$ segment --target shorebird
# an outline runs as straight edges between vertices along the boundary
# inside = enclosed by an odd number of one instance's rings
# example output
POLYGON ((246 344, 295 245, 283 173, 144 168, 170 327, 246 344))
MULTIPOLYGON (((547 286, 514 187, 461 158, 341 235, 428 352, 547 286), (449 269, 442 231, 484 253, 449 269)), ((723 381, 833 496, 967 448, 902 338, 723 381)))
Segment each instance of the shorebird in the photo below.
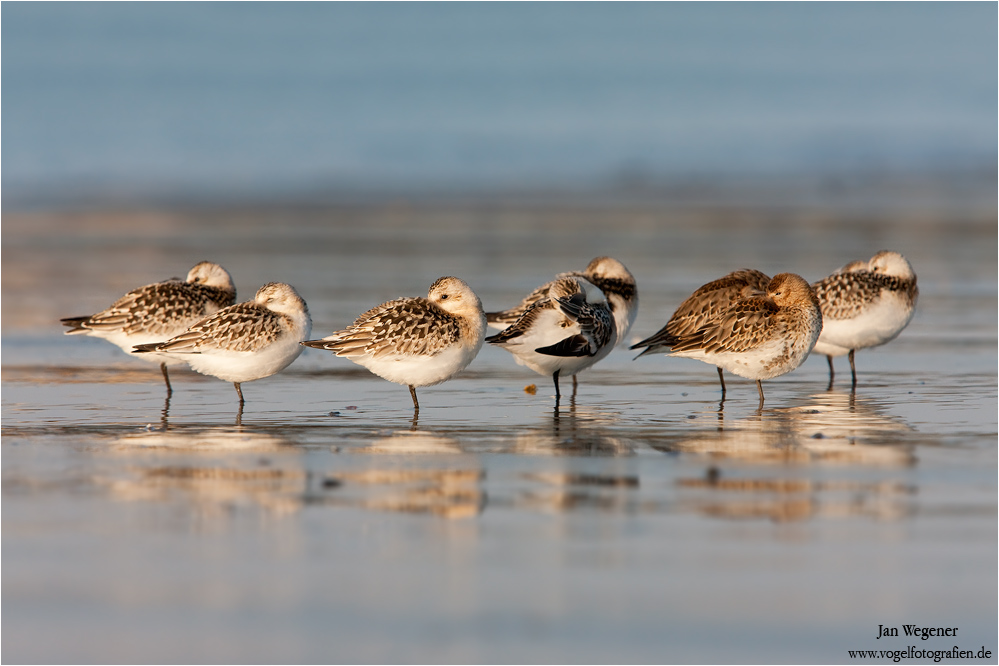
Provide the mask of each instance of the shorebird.
POLYGON ((764 400, 762 380, 778 377, 797 368, 805 359, 817 340, 822 326, 822 316, 817 298, 803 277, 790 273, 783 273, 771 278, 764 294, 740 299, 692 333, 680 336, 671 346, 671 355, 701 360, 743 377, 756 380, 762 410, 764 400))
MULTIPOLYGON (((623 343, 636 317, 639 303, 636 280, 629 270, 619 261, 610 257, 602 256, 592 259, 583 271, 572 271, 558 274, 555 279, 566 278, 581 278, 601 291, 613 318, 615 331, 615 341, 599 356, 603 359, 613 346, 623 343)), ((517 305, 505 311, 487 313, 487 319, 491 327, 503 330, 520 320, 530 307, 541 300, 549 298, 549 292, 556 281, 552 281, 539 286, 530 293, 517 305)), ((573 373, 573 390, 577 388, 577 376, 573 373)), ((556 379, 556 392, 558 397, 558 388, 556 379)))
MULTIPOLYGON (((701 286, 677 308, 667 323, 655 334, 630 347, 632 350, 646 347, 635 359, 647 354, 666 353, 682 336, 689 336, 724 313, 736 302, 743 299, 764 294, 771 278, 759 271, 751 269, 742 269, 728 274, 721 278, 701 286)), ((722 367, 717 367, 723 397, 726 391, 722 367)))
POLYGON ((155 352, 175 355, 188 363, 194 371, 234 383, 241 408, 244 404, 241 383, 268 377, 284 369, 294 361, 302 351, 300 344, 311 332, 311 321, 306 304, 293 287, 283 283, 269 283, 259 288, 253 300, 229 306, 204 319, 180 334, 164 342, 136 345, 134 351, 138 354, 155 352))
MULTIPOLYGON (((68 335, 83 334, 103 338, 130 353, 134 346, 164 340, 179 334, 202 319, 235 302, 236 291, 229 273, 220 265, 205 261, 197 264, 190 270, 185 280, 174 278, 131 290, 106 309, 93 315, 60 319, 61 323, 70 329, 64 332, 68 335)), ((167 366, 180 364, 184 361, 164 354, 150 354, 145 360, 159 362, 168 392, 172 393, 167 366)))
MULTIPOLYGON (((619 342, 624 341, 637 315, 638 305, 638 294, 635 278, 621 262, 612 257, 596 257, 589 263, 584 271, 572 271, 559 274, 555 279, 566 277, 584 278, 603 292, 614 318, 619 342)), ((502 330, 517 321, 533 303, 547 297, 553 282, 548 282, 535 289, 513 308, 504 311, 487 313, 487 320, 490 327, 502 330)))
POLYGON ((302 342, 305 346, 332 351, 337 356, 343 356, 391 382, 409 386, 416 415, 420 411, 415 387, 435 385, 453 378, 475 358, 482 346, 486 325, 486 318, 479 298, 463 280, 455 277, 442 277, 432 284, 426 297, 400 298, 386 302, 363 313, 349 326, 322 339, 302 342))
POLYGON ((563 276, 550 283, 546 294, 529 305, 515 322, 485 340, 512 353, 517 363, 528 367, 540 374, 553 376, 557 403, 560 398, 559 379, 562 375, 573 375, 575 387, 575 375, 605 357, 615 345, 618 339, 617 326, 607 298, 604 292, 584 278, 563 276))
POLYGON ((882 345, 896 338, 912 319, 918 297, 917 278, 910 263, 899 252, 881 250, 868 261, 854 261, 812 285, 819 300, 823 318, 823 329, 813 352, 826 355, 830 371, 830 386, 834 376, 833 357, 848 354, 851 368, 852 385, 856 387, 855 350, 882 345))

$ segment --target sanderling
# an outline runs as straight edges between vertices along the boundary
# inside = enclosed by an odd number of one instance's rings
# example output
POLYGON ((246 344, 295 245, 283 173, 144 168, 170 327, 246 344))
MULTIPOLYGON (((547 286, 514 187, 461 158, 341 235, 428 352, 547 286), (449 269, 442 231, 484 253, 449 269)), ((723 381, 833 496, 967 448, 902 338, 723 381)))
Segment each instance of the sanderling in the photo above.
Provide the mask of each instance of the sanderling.
POLYGON ((575 375, 605 357, 618 341, 617 327, 605 293, 583 277, 561 276, 551 283, 546 295, 530 304, 519 318, 499 333, 491 336, 485 340, 512 353, 517 363, 528 367, 542 375, 551 375, 555 384, 556 402, 560 399, 559 378, 563 375, 575 375))
POLYGON ((311 332, 311 321, 306 304, 292 286, 282 283, 269 283, 258 290, 253 300, 233 305, 219 311, 165 342, 135 345, 135 353, 162 352, 176 355, 188 363, 193 370, 234 383, 241 407, 244 403, 240 383, 270 376, 282 370, 294 361, 302 351, 300 344, 311 332))
POLYGON ((692 333, 681 336, 671 345, 671 356, 692 358, 715 365, 743 377, 757 380, 761 409, 764 401, 761 380, 774 378, 795 370, 808 355, 818 338, 822 325, 822 317, 818 300, 807 282, 797 274, 783 273, 771 278, 764 295, 744 298, 735 302, 715 318, 692 333))
POLYGON ((820 302, 823 318, 823 329, 813 351, 827 356, 830 370, 830 385, 834 376, 833 357, 849 354, 853 387, 856 383, 854 350, 882 345, 894 339, 911 322, 918 297, 917 279, 909 262, 899 252, 881 251, 867 262, 855 261, 838 270, 828 277, 812 285, 820 302))
MULTIPOLYGON (((618 260, 608 257, 597 257, 590 262, 584 271, 571 271, 557 275, 556 279, 566 277, 583 278, 603 291, 615 321, 618 344, 624 341, 636 317, 638 308, 638 296, 635 278, 627 268, 618 260)), ((506 311, 487 313, 487 320, 491 327, 502 330, 519 320, 530 306, 543 299, 548 298, 553 282, 549 282, 532 291, 516 306, 506 311)))
MULTIPOLYGON (((746 298, 763 295, 771 278, 759 271, 751 269, 741 269, 700 287, 678 307, 666 325, 653 335, 630 347, 630 349, 647 348, 635 358, 648 354, 666 352, 683 336, 689 336, 728 310, 733 303, 746 298)), ((721 366, 717 368, 723 396, 726 390, 721 366)))
POLYGON ((391 382, 409 386, 416 414, 420 410, 415 388, 439 384, 450 379, 466 367, 477 355, 483 343, 486 320, 479 298, 463 280, 455 277, 442 277, 432 284, 426 297, 399 298, 382 304, 363 313, 349 326, 322 339, 302 342, 305 346, 332 351, 337 356, 343 356, 391 382))
MULTIPOLYGON (((191 269, 184 281, 177 278, 144 286, 130 291, 106 309, 90 316, 61 319, 61 323, 69 328, 66 335, 83 334, 104 338, 129 353, 134 346, 164 340, 179 334, 202 319, 235 302, 236 291, 229 273, 220 265, 209 262, 200 262, 191 269)), ((181 364, 181 360, 162 354, 149 355, 146 360, 160 363, 168 392, 172 392, 167 366, 181 364)))

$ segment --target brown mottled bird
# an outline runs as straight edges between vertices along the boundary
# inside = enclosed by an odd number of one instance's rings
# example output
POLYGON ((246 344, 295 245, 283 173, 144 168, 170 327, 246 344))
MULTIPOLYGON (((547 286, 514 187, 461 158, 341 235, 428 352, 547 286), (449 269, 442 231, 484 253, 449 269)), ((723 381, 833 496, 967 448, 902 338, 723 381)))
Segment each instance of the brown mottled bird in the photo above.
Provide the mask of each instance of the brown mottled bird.
POLYGON ((337 356, 343 356, 391 382, 408 385, 416 414, 420 411, 415 388, 438 384, 452 378, 472 361, 482 347, 486 325, 486 319, 479 298, 463 280, 455 277, 442 277, 432 284, 426 297, 401 298, 386 302, 363 313, 349 326, 322 339, 302 342, 305 346, 332 351, 337 356))
POLYGON ((823 324, 818 300, 808 283, 798 275, 783 272, 770 280, 763 294, 746 297, 735 301, 693 332, 682 334, 672 340, 670 355, 697 359, 740 376, 756 380, 762 409, 764 398, 761 381, 783 375, 799 367, 818 339, 823 324))
MULTIPOLYGON (((204 261, 195 265, 184 280, 176 278, 140 287, 130 291, 106 309, 93 315, 61 319, 61 323, 69 328, 66 335, 83 334, 103 338, 129 352, 137 345, 162 341, 184 332, 187 328, 208 316, 235 302, 236 291, 229 273, 221 265, 204 261)), ((168 391, 172 393, 167 366, 183 364, 183 360, 164 354, 150 354, 145 360, 159 362, 168 391)))
MULTIPOLYGON (((741 269, 704 285, 699 288, 679 306, 665 326, 652 336, 632 346, 631 349, 646 348, 636 358, 649 354, 667 352, 683 336, 691 335, 724 312, 734 303, 742 299, 763 294, 771 278, 758 270, 748 269, 741 269)), ((722 368, 717 368, 723 396, 726 390, 722 368)))
POLYGON ((303 352, 300 343, 311 333, 311 320, 306 303, 292 286, 284 283, 270 283, 258 289, 253 300, 229 306, 202 320, 181 333, 163 342, 136 345, 134 352, 138 354, 155 353, 168 353, 187 362, 193 370, 234 383, 241 407, 244 401, 240 384, 273 375, 291 364, 303 352))

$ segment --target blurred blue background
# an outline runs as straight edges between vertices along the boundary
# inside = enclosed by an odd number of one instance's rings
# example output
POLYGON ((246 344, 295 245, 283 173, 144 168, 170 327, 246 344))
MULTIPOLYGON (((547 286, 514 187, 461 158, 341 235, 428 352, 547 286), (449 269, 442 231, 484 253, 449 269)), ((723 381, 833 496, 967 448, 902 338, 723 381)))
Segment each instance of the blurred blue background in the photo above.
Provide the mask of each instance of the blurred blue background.
POLYGON ((283 199, 358 191, 500 191, 516 189, 616 187, 678 179, 870 172, 951 174, 995 169, 997 154, 997 5, 993 3, 615 4, 231 3, 4 3, 2 7, 2 195, 6 209, 91 200, 283 199))

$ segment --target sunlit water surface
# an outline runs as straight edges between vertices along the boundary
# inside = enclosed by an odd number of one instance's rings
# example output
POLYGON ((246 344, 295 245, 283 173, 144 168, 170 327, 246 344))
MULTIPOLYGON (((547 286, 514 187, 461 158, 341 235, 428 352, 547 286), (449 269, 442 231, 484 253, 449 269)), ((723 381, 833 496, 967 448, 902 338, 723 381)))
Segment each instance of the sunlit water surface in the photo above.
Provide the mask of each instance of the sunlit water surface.
MULTIPOLYGON (((5 216, 3 252, 3 657, 5 661, 464 662, 846 662, 848 649, 904 649, 912 639, 876 639, 879 624, 959 627, 958 647, 996 649, 996 243, 994 211, 680 208, 649 206, 410 206, 401 204, 342 209, 5 216), (678 303, 697 286, 737 267, 797 272, 812 280, 885 247, 906 253, 920 277, 918 316, 893 344, 856 354, 861 381, 853 394, 844 358, 830 389, 825 358, 811 358, 796 372, 765 384, 767 403, 759 412, 754 383, 731 377, 723 404, 714 368, 694 361, 635 355, 621 348, 580 378, 578 393, 555 406, 551 383, 489 346, 456 380, 420 391, 422 411, 414 421, 408 390, 313 349, 277 376, 242 386, 248 403, 240 415, 231 384, 177 370, 169 400, 158 370, 99 340, 62 336, 56 319, 98 310, 131 287, 182 273, 201 258, 219 261, 233 273, 242 300, 267 280, 288 281, 308 300, 319 338, 372 305, 396 296, 422 294, 439 275, 455 274, 469 282, 490 310, 505 307, 559 270, 582 268, 594 255, 612 254, 631 268, 639 283, 641 306, 632 341, 658 330, 678 303)), ((951 639, 931 639, 918 648, 951 648, 951 639)))

